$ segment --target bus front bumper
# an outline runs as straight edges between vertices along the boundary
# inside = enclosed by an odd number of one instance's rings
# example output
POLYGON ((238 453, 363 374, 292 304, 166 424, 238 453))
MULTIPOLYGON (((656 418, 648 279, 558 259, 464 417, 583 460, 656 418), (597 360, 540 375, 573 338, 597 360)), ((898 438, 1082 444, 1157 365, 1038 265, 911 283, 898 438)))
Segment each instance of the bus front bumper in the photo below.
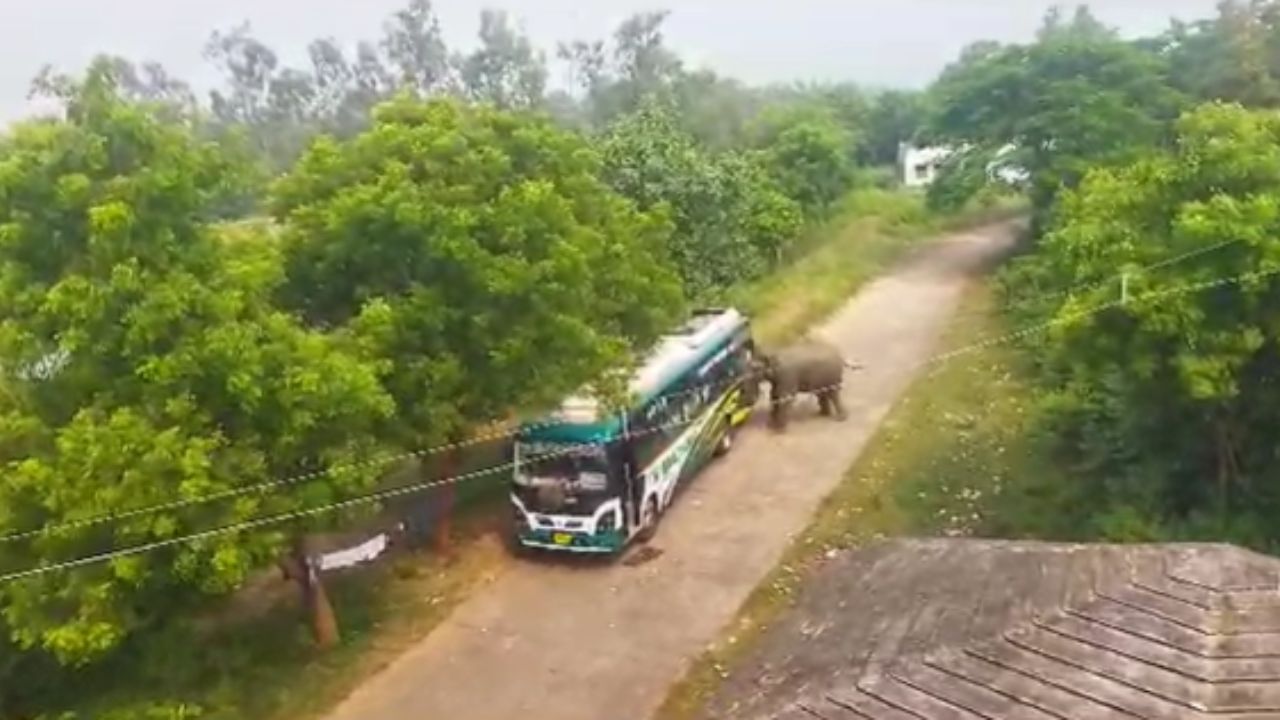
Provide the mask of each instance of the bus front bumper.
POLYGON ((517 542, 526 547, 561 552, 607 554, 620 552, 626 544, 625 534, 620 530, 607 531, 593 534, 539 530, 528 530, 519 534, 517 542))

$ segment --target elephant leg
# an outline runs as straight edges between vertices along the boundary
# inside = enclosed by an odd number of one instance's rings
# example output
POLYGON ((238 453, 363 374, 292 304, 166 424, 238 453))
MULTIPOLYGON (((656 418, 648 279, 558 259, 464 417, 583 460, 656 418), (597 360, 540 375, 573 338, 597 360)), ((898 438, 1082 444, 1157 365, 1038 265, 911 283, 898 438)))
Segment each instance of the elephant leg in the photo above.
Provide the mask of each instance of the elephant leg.
POLYGON ((819 408, 819 414, 825 417, 830 416, 832 412, 832 399, 829 392, 824 390, 817 393, 819 408))
POLYGON ((790 400, 773 401, 770 416, 772 428, 780 432, 785 430, 787 425, 790 400))
POLYGON ((840 387, 829 391, 829 401, 834 411, 834 416, 837 421, 843 421, 848 417, 842 401, 841 396, 840 387))

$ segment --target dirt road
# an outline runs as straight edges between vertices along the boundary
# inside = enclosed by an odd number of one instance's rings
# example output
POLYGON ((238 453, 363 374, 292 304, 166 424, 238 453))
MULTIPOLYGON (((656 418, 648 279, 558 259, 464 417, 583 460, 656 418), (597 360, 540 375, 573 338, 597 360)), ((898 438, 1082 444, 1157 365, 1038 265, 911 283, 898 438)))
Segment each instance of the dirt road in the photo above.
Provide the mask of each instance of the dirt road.
POLYGON ((1011 242, 1015 225, 1005 224, 943 238, 892 274, 872 283, 817 331, 866 367, 845 384, 848 420, 841 424, 818 418, 811 404, 799 403, 789 432, 779 437, 757 428, 743 432, 731 455, 708 467, 673 505, 652 545, 663 553, 642 565, 519 562, 459 607, 447 622, 346 700, 328 720, 507 720, 529 716, 569 720, 644 719, 653 713, 688 662, 714 640, 752 590, 774 566, 791 538, 803 529, 819 502, 834 488, 890 408, 932 352, 968 276, 1011 242))

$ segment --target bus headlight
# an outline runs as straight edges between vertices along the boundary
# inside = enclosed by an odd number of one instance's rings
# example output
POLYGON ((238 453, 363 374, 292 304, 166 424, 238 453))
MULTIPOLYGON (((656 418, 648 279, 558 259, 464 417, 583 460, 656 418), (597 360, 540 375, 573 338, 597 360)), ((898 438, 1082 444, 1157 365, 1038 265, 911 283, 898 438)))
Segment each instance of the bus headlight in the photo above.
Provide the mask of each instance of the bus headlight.
POLYGON ((602 516, 596 527, 596 532, 599 533, 610 532, 617 529, 616 522, 616 513, 610 512, 602 516))

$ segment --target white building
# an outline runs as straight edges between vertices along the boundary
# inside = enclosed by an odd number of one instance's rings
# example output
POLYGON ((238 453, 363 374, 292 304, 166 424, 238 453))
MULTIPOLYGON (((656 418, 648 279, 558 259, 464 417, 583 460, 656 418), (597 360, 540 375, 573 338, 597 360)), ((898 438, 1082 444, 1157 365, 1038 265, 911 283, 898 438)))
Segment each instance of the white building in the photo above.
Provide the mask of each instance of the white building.
MULTIPOLYGON (((954 152, 953 148, 945 146, 917 147, 908 143, 901 143, 899 148, 898 167, 899 180, 903 186, 910 188, 920 188, 929 186, 937 177, 946 161, 954 152)), ((1029 177, 1025 170, 1009 162, 1008 157, 1016 148, 1012 145, 1007 145, 998 151, 992 162, 988 164, 987 171, 991 180, 1011 185, 1016 185, 1026 181, 1029 177)))
POLYGON ((903 186, 910 188, 926 187, 934 181, 946 160, 954 151, 949 147, 916 147, 907 143, 901 143, 899 147, 898 160, 898 170, 899 180, 903 186))

